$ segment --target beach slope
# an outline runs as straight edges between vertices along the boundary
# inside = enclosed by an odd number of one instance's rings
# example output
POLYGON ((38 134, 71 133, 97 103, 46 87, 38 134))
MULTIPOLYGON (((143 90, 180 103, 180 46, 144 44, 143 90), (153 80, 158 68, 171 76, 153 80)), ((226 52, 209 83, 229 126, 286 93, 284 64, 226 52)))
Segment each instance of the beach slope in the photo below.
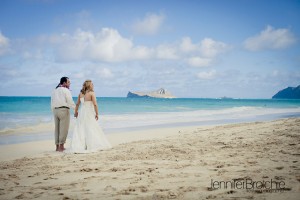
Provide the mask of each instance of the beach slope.
MULTIPOLYGON (((291 118, 272 121, 205 127, 195 127, 188 129, 177 127, 167 131, 173 133, 161 138, 145 138, 146 134, 141 134, 140 139, 134 141, 116 144, 112 149, 91 154, 72 154, 56 153, 47 151, 38 156, 32 157, 27 156, 22 158, 8 161, 0 161, 0 199, 31 199, 35 198, 46 199, 196 199, 299 199, 300 192, 300 118, 291 118), (271 186, 273 190, 268 190, 271 186)), ((153 133, 163 135, 165 129, 156 129, 153 133)))

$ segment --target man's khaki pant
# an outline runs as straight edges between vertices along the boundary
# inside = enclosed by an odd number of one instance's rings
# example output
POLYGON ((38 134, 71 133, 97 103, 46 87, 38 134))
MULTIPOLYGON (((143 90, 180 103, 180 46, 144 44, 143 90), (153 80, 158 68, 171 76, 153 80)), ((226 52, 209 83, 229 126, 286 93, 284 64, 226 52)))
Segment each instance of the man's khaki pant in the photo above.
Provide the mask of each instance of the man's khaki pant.
POLYGON ((67 138, 70 121, 70 110, 66 108, 57 108, 59 109, 54 109, 53 113, 54 113, 55 131, 55 143, 56 145, 63 144, 66 142, 66 138, 67 138))

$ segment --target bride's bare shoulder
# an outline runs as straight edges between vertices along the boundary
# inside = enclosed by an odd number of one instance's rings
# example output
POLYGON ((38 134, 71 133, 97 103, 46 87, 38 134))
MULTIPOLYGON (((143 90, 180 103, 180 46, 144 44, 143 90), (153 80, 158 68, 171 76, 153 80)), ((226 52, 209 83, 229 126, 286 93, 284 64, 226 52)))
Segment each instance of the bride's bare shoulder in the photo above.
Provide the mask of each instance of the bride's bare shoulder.
POLYGON ((79 98, 85 97, 84 96, 84 95, 81 91, 79 94, 79 98))
POLYGON ((94 92, 90 91, 89 91, 84 95, 85 101, 91 101, 92 100, 92 96, 94 96, 94 92))
POLYGON ((96 95, 95 94, 95 92, 94 91, 90 91, 86 94, 90 96, 96 95))

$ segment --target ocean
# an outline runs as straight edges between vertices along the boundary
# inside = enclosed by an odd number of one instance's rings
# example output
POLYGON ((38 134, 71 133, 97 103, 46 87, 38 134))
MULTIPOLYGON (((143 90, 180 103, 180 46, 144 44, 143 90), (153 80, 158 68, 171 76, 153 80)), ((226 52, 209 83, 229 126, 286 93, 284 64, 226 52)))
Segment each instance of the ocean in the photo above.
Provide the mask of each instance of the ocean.
MULTIPOLYGON (((105 133, 110 133, 149 128, 184 126, 196 126, 211 125, 268 120, 290 117, 300 117, 300 100, 259 99, 220 99, 198 98, 185 98, 167 99, 145 98, 102 97, 97 98, 100 118, 98 122, 103 129, 105 133)), ((50 107, 50 97, 2 97, 0 99, 0 144, 8 144, 47 139, 53 138, 54 123, 52 113, 50 107)), ((69 137, 72 133, 72 127, 75 122, 76 118, 72 117, 69 137)), ((75 103, 78 98, 73 97, 75 103)))

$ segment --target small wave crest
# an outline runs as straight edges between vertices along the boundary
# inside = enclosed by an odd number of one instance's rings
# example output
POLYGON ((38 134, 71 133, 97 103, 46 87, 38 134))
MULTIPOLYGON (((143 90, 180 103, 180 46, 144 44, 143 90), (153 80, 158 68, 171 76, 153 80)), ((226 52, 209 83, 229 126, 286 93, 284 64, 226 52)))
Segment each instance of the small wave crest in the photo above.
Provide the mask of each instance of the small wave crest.
MULTIPOLYGON (((271 118, 270 116, 279 116, 296 115, 300 115, 300 108, 272 108, 243 106, 241 107, 236 107, 220 109, 202 110, 175 112, 153 112, 145 113, 123 114, 109 114, 100 116, 99 124, 106 130, 127 128, 134 127, 151 126, 169 124, 199 122, 203 123, 211 121, 223 121, 230 120, 238 122, 239 119, 254 119, 261 116, 265 116, 271 118)), ((46 119, 29 124, 16 121, 19 125, 12 127, 4 127, 0 129, 0 135, 18 134, 47 132, 52 133, 54 129, 54 125, 53 118, 51 121, 51 116, 44 116, 46 119)), ((70 133, 77 119, 75 118, 71 118, 70 133)))

